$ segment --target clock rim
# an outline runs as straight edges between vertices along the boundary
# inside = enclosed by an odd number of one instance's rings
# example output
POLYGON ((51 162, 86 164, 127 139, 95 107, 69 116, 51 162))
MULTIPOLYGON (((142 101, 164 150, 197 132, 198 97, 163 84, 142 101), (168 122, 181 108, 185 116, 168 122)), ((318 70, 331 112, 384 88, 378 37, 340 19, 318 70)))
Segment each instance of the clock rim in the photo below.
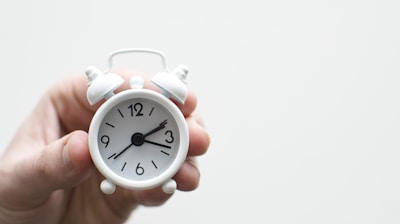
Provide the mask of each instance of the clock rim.
POLYGON ((178 171, 185 161, 187 155, 189 143, 189 136, 188 129, 185 118, 180 110, 173 102, 163 95, 154 91, 146 89, 129 89, 115 95, 102 104, 96 112, 92 119, 89 129, 88 134, 89 149, 92 160, 101 174, 111 182, 119 186, 129 189, 150 189, 161 185, 169 181, 178 171), (98 133, 103 119, 109 111, 121 102, 135 98, 143 98, 154 101, 160 104, 168 110, 174 118, 177 124, 179 130, 180 142, 177 155, 166 170, 156 177, 144 180, 132 180, 121 176, 117 174, 106 164, 101 156, 99 147, 98 146, 98 133))

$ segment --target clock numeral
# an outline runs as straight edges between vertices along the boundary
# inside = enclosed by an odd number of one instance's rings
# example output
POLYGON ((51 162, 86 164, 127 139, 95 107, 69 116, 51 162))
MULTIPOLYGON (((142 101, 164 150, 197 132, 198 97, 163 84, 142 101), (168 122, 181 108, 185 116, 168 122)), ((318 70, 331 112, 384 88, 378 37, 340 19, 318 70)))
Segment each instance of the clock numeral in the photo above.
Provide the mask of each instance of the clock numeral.
POLYGON ((139 175, 143 175, 145 171, 143 167, 140 166, 140 163, 138 163, 138 165, 136 167, 136 174, 139 175))
POLYGON ((174 142, 174 138, 173 133, 171 130, 167 130, 165 133, 165 136, 166 134, 168 138, 164 140, 166 141, 165 142, 169 143, 173 143, 174 142))
POLYGON ((132 118, 134 116, 143 116, 142 109, 143 111, 143 105, 140 103, 135 103, 134 105, 132 104, 128 107, 130 110, 132 118))
POLYGON ((110 139, 108 135, 104 135, 100 138, 101 144, 102 142, 105 146, 106 149, 110 141, 110 139))

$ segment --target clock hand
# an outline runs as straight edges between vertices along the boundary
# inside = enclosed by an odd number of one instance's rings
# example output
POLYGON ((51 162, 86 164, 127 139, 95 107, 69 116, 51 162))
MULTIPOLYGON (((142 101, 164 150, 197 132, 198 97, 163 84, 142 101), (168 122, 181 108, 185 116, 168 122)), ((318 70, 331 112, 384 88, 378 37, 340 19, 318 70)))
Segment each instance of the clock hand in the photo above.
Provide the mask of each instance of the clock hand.
MULTIPOLYGON (((157 143, 145 140, 145 136, 146 137, 157 132, 158 131, 164 128, 167 123, 167 119, 162 122, 157 127, 145 134, 137 133, 133 134, 131 138, 131 143, 120 152, 114 156, 114 159, 118 158, 121 155, 126 151, 132 146, 134 145, 139 146, 143 144, 145 142, 147 142, 151 144, 157 145, 162 147, 171 148, 171 147, 157 143)), ((112 158, 112 157, 113 156, 109 157, 112 158)))
POLYGON ((144 142, 159 146, 164 147, 170 149, 171 149, 171 146, 166 145, 154 142, 146 140, 144 140, 144 142))
POLYGON ((153 134, 158 131, 164 128, 165 128, 165 126, 167 123, 167 119, 165 120, 158 125, 160 126, 158 126, 152 130, 147 133, 143 135, 143 139, 144 138, 152 134, 153 134))
POLYGON ((132 146, 134 145, 133 141, 132 143, 122 150, 122 151, 115 155, 114 159, 118 158, 121 154, 122 154, 132 146))

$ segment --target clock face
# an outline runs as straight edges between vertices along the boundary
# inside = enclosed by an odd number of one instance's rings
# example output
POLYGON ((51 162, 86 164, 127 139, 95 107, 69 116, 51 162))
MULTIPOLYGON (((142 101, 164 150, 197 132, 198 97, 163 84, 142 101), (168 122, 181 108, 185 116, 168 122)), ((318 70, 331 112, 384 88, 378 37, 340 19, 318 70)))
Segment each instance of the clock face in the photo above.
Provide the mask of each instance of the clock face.
MULTIPOLYGON (((95 154, 97 159, 102 161, 94 161, 104 172, 111 179, 110 175, 115 177, 137 182, 146 181, 166 175, 170 178, 177 170, 176 162, 183 163, 187 150, 187 141, 181 138, 186 135, 185 130, 182 126, 184 119, 177 107, 172 110, 173 104, 166 98, 162 96, 157 100, 152 99, 152 97, 140 97, 130 98, 126 96, 108 105, 101 111, 98 119, 95 123, 94 128, 97 129, 93 138, 97 147, 95 154)), ((115 96, 109 100, 110 102, 115 96)))

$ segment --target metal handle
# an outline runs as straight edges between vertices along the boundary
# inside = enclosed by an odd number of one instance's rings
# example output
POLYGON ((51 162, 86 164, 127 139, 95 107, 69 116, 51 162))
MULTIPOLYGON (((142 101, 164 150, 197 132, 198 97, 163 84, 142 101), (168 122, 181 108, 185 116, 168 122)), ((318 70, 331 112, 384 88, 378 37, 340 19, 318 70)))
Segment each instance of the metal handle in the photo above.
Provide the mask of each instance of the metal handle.
POLYGON ((108 57, 108 67, 105 72, 105 73, 110 71, 112 67, 113 62, 113 58, 114 56, 119 54, 134 53, 147 53, 159 55, 161 58, 162 65, 167 72, 170 72, 167 65, 166 58, 162 52, 156 50, 143 48, 129 48, 127 49, 122 49, 111 52, 108 57))

